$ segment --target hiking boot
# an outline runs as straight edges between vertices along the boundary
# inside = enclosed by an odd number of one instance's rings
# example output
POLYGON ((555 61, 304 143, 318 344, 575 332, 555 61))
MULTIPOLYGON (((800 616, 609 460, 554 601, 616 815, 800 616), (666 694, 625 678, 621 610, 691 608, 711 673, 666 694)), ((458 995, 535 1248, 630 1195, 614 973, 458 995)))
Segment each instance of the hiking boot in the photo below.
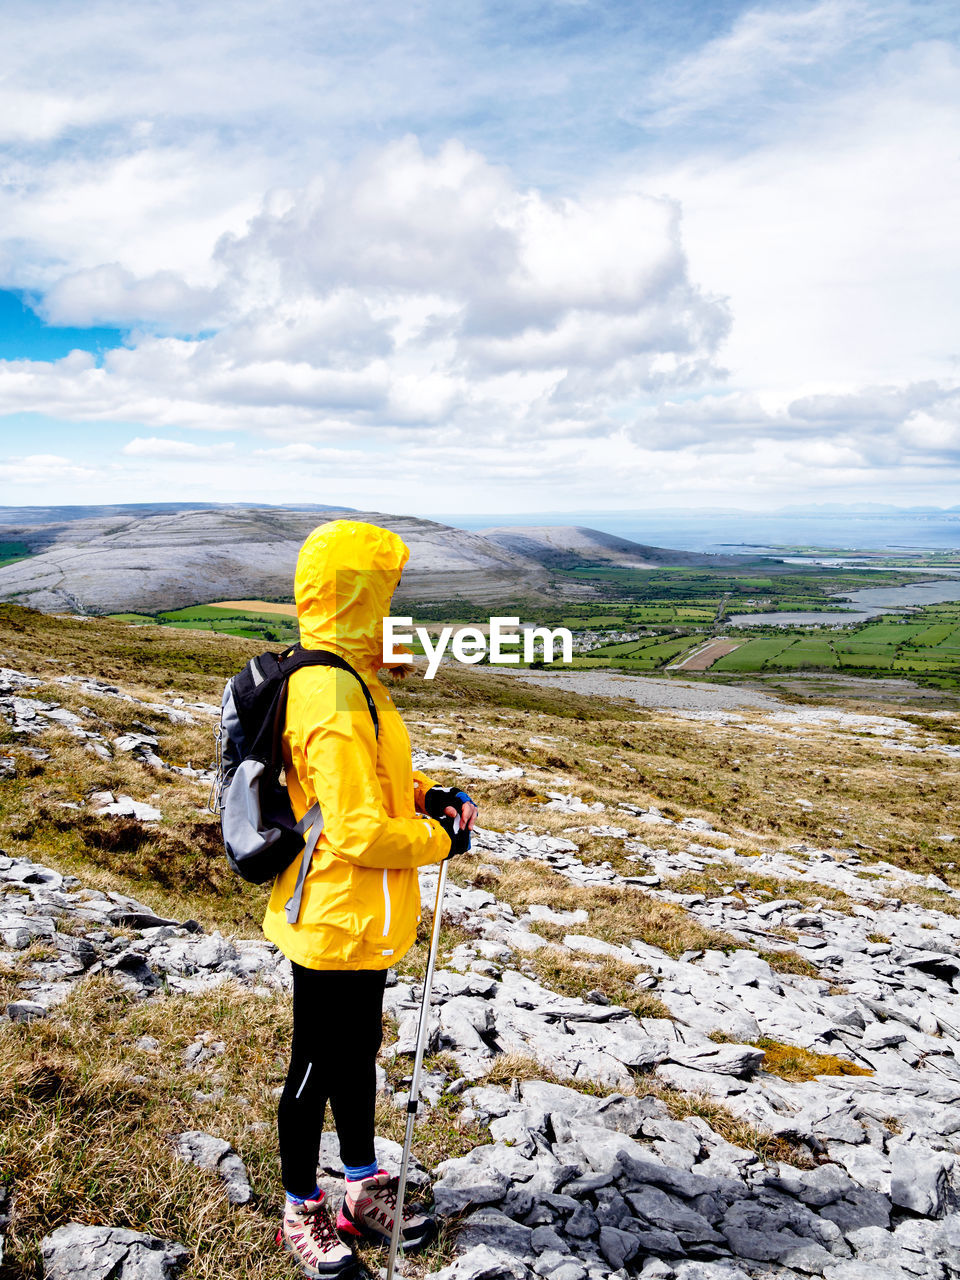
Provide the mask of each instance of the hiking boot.
MULTIPOLYGON (((377 1174, 362 1181, 355 1202, 344 1196, 337 1220, 337 1230, 343 1234, 389 1246, 396 1210, 398 1178, 381 1169, 377 1174)), ((412 1253, 422 1248, 437 1236, 436 1220, 423 1213, 419 1206, 407 1205, 403 1214, 400 1243, 404 1253, 412 1253)))
POLYGON ((276 1243, 285 1245, 298 1261, 305 1275, 312 1278, 335 1278, 339 1280, 356 1275, 356 1262, 352 1249, 339 1238, 325 1200, 325 1195, 322 1191, 318 1199, 309 1199, 300 1204, 286 1202, 282 1226, 277 1232, 276 1243))

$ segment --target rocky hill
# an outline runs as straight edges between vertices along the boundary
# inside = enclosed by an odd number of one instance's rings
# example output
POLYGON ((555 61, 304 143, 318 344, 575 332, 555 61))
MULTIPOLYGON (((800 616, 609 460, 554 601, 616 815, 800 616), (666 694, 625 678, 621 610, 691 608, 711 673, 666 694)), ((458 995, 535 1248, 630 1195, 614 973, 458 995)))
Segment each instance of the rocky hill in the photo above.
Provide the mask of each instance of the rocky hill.
POLYGON ((319 507, 296 508, 224 506, 202 509, 171 503, 169 509, 135 508, 67 508, 55 519, 24 518, 24 509, 0 509, 0 540, 24 544, 34 553, 30 558, 0 566, 0 598, 38 609, 99 614, 115 612, 152 612, 220 599, 282 598, 290 594, 297 553, 306 535, 320 520, 352 517, 396 530, 412 550, 398 598, 416 600, 444 600, 459 597, 481 603, 518 596, 536 597, 546 584, 549 570, 593 563, 658 568, 666 565, 743 566, 742 560, 646 547, 587 528, 498 529, 483 535, 413 517, 319 507))
POLYGON ((744 557, 709 555, 639 544, 598 530, 576 526, 516 526, 491 528, 481 531, 487 539, 508 550, 551 568, 575 568, 590 564, 603 564, 642 569, 685 566, 724 568, 743 568, 744 557))
POLYGON ((396 530, 412 550, 402 589, 408 597, 420 599, 464 597, 480 600, 524 588, 535 590, 543 581, 542 567, 472 533, 412 517, 346 511, 296 511, 273 508, 222 508, 168 512, 160 514, 77 519, 45 525, 9 525, 0 529, 3 539, 23 542, 38 553, 27 559, 0 567, 0 598, 42 610, 95 613, 173 609, 208 600, 235 598, 276 598, 290 595, 297 553, 306 535, 323 519, 354 517, 396 530))
MULTIPOLYGON (((445 1227, 438 1245, 405 1272, 438 1280, 627 1280, 867 1280, 953 1280, 960 1275, 960 881, 951 854, 960 753, 957 715, 899 715, 887 709, 771 705, 664 710, 547 691, 503 675, 476 671, 397 689, 421 770, 478 796, 483 824, 472 853, 451 865, 426 1084, 429 1105, 417 1128, 418 1184, 428 1184, 445 1227)), ((53 1280, 148 1280, 153 1276, 292 1275, 288 1262, 265 1245, 280 1197, 271 1129, 287 1029, 288 965, 256 931, 257 893, 223 875, 211 823, 202 819, 216 687, 210 655, 235 663, 243 644, 217 637, 162 637, 181 648, 172 685, 155 684, 150 636, 126 632, 145 653, 126 681, 105 680, 94 656, 108 654, 122 628, 49 620, 40 629, 20 612, 0 624, 0 713, 8 728, 0 764, 0 972, 6 1020, 0 1023, 0 1231, 7 1230, 6 1276, 26 1280, 36 1261, 53 1280)), ((396 1161, 424 959, 422 943, 391 975, 378 1116, 381 1162, 396 1161)), ((320 1153, 325 1184, 335 1194, 340 1169, 332 1133, 320 1153)), ((435 875, 420 876, 426 918, 433 903, 435 875)))

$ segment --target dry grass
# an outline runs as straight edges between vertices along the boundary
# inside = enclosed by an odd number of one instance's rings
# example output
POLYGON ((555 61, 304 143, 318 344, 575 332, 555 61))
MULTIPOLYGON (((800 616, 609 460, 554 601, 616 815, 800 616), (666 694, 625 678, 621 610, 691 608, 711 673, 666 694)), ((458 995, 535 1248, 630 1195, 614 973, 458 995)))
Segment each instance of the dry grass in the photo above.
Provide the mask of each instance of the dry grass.
POLYGON ((532 1057, 519 1053, 498 1054, 486 1075, 477 1083, 481 1085, 494 1085, 508 1088, 516 1081, 534 1080, 563 1085, 590 1096, 605 1097, 625 1090, 591 1081, 578 1080, 559 1074, 532 1057))
POLYGON ((281 1196, 273 1143, 248 1125, 271 1116, 275 1103, 270 1089, 283 1081, 282 1057, 289 1026, 282 1002, 259 1000, 237 990, 191 999, 163 999, 143 1005, 132 1001, 101 978, 86 981, 50 1019, 12 1027, 0 1039, 0 1163, 16 1197, 6 1274, 17 1279, 35 1275, 40 1237, 71 1219, 146 1230, 195 1248, 194 1273, 200 1277, 229 1274, 275 1277, 290 1274, 268 1248, 270 1220, 278 1214, 281 1196), (195 1126, 210 1129, 231 1140, 245 1161, 260 1198, 255 1208, 230 1209, 215 1177, 180 1162, 172 1152, 171 1135, 195 1126), (196 1035, 211 1030, 229 1046, 213 1072, 181 1071, 181 1053, 196 1035), (214 1109, 192 1103, 192 1090, 211 1087, 214 1073, 222 1078, 224 1102, 214 1109), (158 1055, 141 1054, 133 1046, 141 1035, 151 1035, 162 1044, 158 1055))
POLYGON ((539 982, 549 989, 565 996, 584 998, 591 992, 598 991, 613 1004, 628 1009, 637 1017, 668 1018, 672 1016, 666 1006, 653 992, 635 987, 633 978, 643 970, 610 957, 593 960, 575 958, 569 951, 558 947, 540 948, 530 957, 528 962, 539 982))
POLYGON ((517 862, 504 864, 496 884, 497 897, 519 911, 531 905, 546 905, 555 910, 588 910, 590 923, 583 925, 559 926, 535 924, 535 931, 554 940, 568 933, 588 932, 591 936, 611 943, 628 945, 634 938, 658 947, 674 957, 694 949, 735 949, 741 945, 729 935, 703 926, 681 907, 662 902, 634 888, 578 886, 550 872, 546 865, 533 862, 517 862))
MULTIPOLYGON (((737 867, 724 868, 712 866, 701 872, 690 871, 661 881, 661 888, 683 894, 701 893, 709 898, 723 896, 729 892, 734 881, 747 884, 747 892, 769 894, 776 899, 795 899, 805 905, 829 905, 830 909, 850 914, 854 905, 853 900, 843 891, 835 886, 820 884, 813 879, 808 880, 757 873, 737 867)), ((742 896, 742 892, 734 891, 734 896, 742 896)))
POLYGON ((763 1069, 786 1080, 797 1082, 812 1080, 821 1075, 838 1076, 873 1076, 874 1072, 847 1059, 780 1042, 769 1037, 762 1036, 752 1041, 739 1041, 722 1032, 713 1032, 709 1038, 717 1043, 746 1043, 764 1051, 763 1069))
MULTIPOLYGON (((276 1091, 284 1080, 290 1033, 289 1000, 282 995, 267 999, 230 985, 200 996, 134 1001, 102 977, 86 980, 49 1019, 9 1026, 0 1039, 0 1166, 3 1182, 14 1191, 14 1212, 3 1273, 4 1280, 33 1280, 39 1273, 39 1239, 69 1220, 125 1227, 184 1242, 194 1255, 189 1274, 196 1277, 247 1276, 275 1280, 296 1275, 292 1262, 272 1244, 282 1200, 275 1132, 276 1091), (245 1162, 256 1193, 255 1204, 240 1209, 229 1206, 216 1175, 182 1163, 173 1152, 172 1137, 196 1127, 230 1140, 245 1162), (196 1072, 183 1069, 182 1053, 197 1036, 225 1043, 226 1051, 196 1072), (143 1052, 135 1046, 143 1035, 159 1041, 159 1052, 143 1052), (218 1103, 197 1103, 192 1094, 224 1090, 218 1103)), ((485 1129, 457 1124, 461 1104, 452 1097, 421 1113, 413 1151, 428 1168, 490 1139, 485 1129)), ((378 1132, 402 1142, 405 1117, 388 1098, 380 1097, 377 1112, 378 1132)), ((418 1263, 420 1274, 442 1265, 451 1251, 449 1230, 418 1263)), ((364 1250, 369 1262, 377 1261, 376 1250, 364 1250)))
POLYGON ((812 1168, 814 1163, 806 1149, 759 1128, 737 1116, 722 1104, 706 1096, 688 1095, 665 1091, 658 1094, 665 1102, 676 1120, 694 1116, 701 1118, 721 1137, 735 1146, 753 1151, 764 1160, 775 1160, 800 1168, 812 1168))
POLYGON ((939 891, 918 886, 905 886, 899 885, 889 890, 890 896, 897 896, 902 902, 910 903, 931 911, 939 912, 956 917, 960 916, 960 900, 948 897, 939 891))
POLYGON ((767 950, 762 950, 758 952, 761 959, 765 960, 774 971, 812 978, 820 978, 819 971, 809 960, 792 950, 779 951, 767 950))

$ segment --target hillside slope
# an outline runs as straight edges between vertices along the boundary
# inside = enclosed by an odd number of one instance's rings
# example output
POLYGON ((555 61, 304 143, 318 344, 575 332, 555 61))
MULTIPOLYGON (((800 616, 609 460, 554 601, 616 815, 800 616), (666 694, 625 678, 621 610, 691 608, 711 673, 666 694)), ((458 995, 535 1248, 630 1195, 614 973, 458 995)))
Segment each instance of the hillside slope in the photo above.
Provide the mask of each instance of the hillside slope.
MULTIPOLYGON (((418 1280, 627 1280, 865 1280, 956 1280, 960 1275, 960 1021, 960 883, 945 823, 960 768, 957 715, 901 718, 892 708, 782 707, 717 711, 701 719, 532 687, 505 674, 471 669, 394 687, 421 767, 446 785, 466 785, 482 806, 475 850, 451 864, 423 1106, 414 1138, 418 1183, 432 1182, 442 1238, 403 1273, 418 1280)), ((116 1280, 162 1274, 290 1280, 291 1264, 270 1242, 281 1199, 273 1123, 289 1028, 289 967, 258 931, 264 894, 227 872, 214 819, 202 814, 219 684, 254 647, 237 639, 40 616, 0 606, 0 919, 0 1243, 6 1234, 3 1280, 36 1280, 42 1244, 48 1275, 73 1275, 80 1244, 116 1247, 122 1228, 151 1234, 124 1245, 155 1253, 152 1273, 117 1264, 116 1280)), ((395 1168, 425 950, 421 940, 389 982, 378 1121, 380 1162, 395 1168)), ((336 1141, 330 1133, 320 1149, 324 1187, 338 1195, 336 1141)), ((423 868, 420 882, 427 928, 435 878, 423 868)))
POLYGON ((404 576, 403 593, 421 599, 463 597, 481 599, 523 586, 534 591, 543 579, 542 566, 471 533, 413 517, 343 510, 299 511, 274 508, 223 508, 166 512, 148 516, 97 517, 39 525, 7 526, 0 533, 10 541, 22 541, 38 552, 31 558, 0 567, 0 598, 43 610, 94 613, 172 609, 219 598, 282 598, 291 594, 297 551, 308 533, 323 520, 341 517, 368 521, 397 531, 411 549, 411 559, 404 576))
POLYGON ((693 567, 744 567, 743 557, 709 555, 641 544, 590 528, 578 526, 510 526, 485 529, 481 531, 486 539, 508 550, 551 568, 574 568, 589 564, 606 564, 632 568, 693 567))

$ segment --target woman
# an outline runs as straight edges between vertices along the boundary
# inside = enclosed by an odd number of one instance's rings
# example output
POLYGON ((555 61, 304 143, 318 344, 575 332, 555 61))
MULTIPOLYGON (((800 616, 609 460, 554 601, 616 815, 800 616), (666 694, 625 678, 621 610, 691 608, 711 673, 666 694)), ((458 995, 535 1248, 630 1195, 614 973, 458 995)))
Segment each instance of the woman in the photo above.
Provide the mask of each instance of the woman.
MULTIPOLYGON (((374 1153, 375 1061, 382 1037, 382 1004, 386 973, 413 944, 421 912, 417 868, 466 849, 478 810, 465 792, 446 791, 412 769, 409 739, 402 720, 376 674, 382 663, 382 621, 410 552, 397 534, 374 525, 340 520, 320 526, 308 537, 299 555, 294 588, 303 646, 336 652, 350 664, 369 689, 380 721, 377 734, 361 685, 348 670, 323 666, 306 667, 290 676, 284 746, 288 792, 298 820, 316 800, 325 821, 304 885, 298 919, 290 924, 284 909, 295 887, 300 858, 275 880, 263 931, 293 963, 293 1037, 290 1066, 278 1110, 278 1133, 286 1204, 279 1236, 311 1277, 344 1276, 356 1267, 352 1249, 340 1238, 367 1237, 388 1244, 396 1208, 396 1179, 379 1168, 374 1153), (326 1102, 330 1101, 345 1171, 345 1194, 335 1227, 316 1177, 326 1102), (459 814, 462 830, 453 835, 453 821, 459 814)), ((401 1238, 406 1251, 421 1247, 436 1233, 433 1220, 421 1214, 404 1213, 401 1238)))

